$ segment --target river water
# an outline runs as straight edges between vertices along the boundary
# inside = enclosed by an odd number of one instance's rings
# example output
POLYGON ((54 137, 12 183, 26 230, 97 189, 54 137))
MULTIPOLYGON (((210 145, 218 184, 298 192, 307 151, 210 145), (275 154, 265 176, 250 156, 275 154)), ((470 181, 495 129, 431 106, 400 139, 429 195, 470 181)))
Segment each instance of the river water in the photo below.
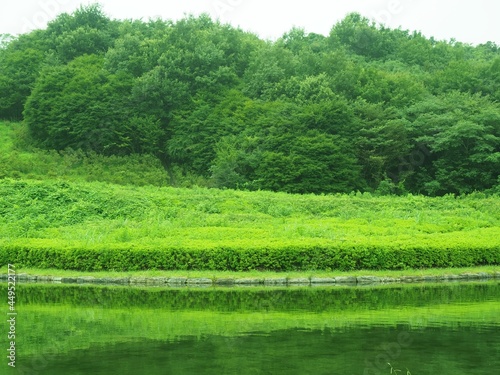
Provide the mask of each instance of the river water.
MULTIPOLYGON (((40 284, 17 284, 16 369, 8 367, 5 358, 1 374, 73 375, 116 375, 277 374, 327 374, 358 375, 391 374, 391 366, 402 374, 433 374, 446 375, 497 374, 500 369, 500 283, 496 281, 471 283, 397 285, 370 287, 325 287, 171 288, 150 288, 40 284)), ((7 295, 6 285, 1 284, 2 294, 7 295)))

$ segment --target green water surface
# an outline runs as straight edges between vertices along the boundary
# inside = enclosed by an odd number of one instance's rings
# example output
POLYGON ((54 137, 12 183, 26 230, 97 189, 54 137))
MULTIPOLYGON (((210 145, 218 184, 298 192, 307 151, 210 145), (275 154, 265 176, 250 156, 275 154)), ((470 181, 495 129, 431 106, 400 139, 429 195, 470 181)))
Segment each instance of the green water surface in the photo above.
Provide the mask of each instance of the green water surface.
MULTIPOLYGON (((86 374, 106 375, 263 374, 334 374, 359 375, 390 374, 389 362, 403 374, 437 374, 444 375, 497 374, 500 368, 500 282, 383 286, 379 287, 237 288, 143 288, 99 286, 21 284, 17 285, 16 369, 7 366, 7 358, 0 366, 0 374, 75 375, 86 374)), ((2 293, 7 296, 6 284, 1 284, 2 293)))

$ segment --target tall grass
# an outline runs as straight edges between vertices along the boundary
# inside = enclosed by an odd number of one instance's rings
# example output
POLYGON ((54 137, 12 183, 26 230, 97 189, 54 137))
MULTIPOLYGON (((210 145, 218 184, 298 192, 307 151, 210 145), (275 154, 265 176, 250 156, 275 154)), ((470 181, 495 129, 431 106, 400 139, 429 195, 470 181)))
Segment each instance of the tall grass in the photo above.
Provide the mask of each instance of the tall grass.
POLYGON ((170 183, 168 175, 157 158, 151 155, 105 156, 90 152, 86 154, 80 150, 68 149, 60 152, 40 149, 34 146, 24 125, 20 123, 10 123, 2 122, 0 126, 0 178, 31 179, 43 180, 48 179, 59 179, 76 182, 99 181, 123 185, 133 185, 142 186, 147 185, 166 186, 170 183))

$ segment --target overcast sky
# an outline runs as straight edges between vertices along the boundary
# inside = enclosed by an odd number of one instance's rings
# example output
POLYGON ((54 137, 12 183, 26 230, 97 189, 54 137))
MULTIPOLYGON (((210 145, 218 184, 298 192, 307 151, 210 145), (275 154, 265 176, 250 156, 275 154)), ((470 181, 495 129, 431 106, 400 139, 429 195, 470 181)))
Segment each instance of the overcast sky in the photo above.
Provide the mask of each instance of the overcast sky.
MULTIPOLYGON (((220 20, 256 33, 265 39, 276 39, 294 26, 303 27, 306 31, 327 35, 334 24, 350 12, 356 11, 367 17, 383 23, 391 27, 422 31, 428 37, 432 36, 439 40, 449 40, 453 38, 462 42, 476 44, 492 41, 500 45, 500 27, 497 22, 500 11, 500 1, 494 0, 340 0, 202 0, 131 0, 99 0, 106 14, 112 18, 125 19, 146 19, 158 17, 175 20, 187 13, 198 14, 205 12, 220 20)), ((95 3, 95 0, 3 0, 4 5, 0 17, 0 33, 16 34, 26 32, 32 29, 45 27, 47 20, 52 19, 61 12, 72 12, 81 4, 95 3)))

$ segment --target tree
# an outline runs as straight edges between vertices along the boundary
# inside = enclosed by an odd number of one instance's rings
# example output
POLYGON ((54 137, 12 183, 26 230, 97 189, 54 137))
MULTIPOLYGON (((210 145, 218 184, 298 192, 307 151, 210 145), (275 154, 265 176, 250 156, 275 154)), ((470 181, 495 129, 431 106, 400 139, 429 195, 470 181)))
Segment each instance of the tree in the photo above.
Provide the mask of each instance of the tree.
POLYGON ((280 87, 287 78, 296 75, 296 59, 291 51, 282 48, 278 45, 273 45, 269 44, 259 49, 252 55, 249 66, 243 78, 244 82, 244 87, 243 92, 252 99, 273 100, 280 98, 283 92, 280 87))
POLYGON ((18 120, 22 118, 22 114, 26 100, 30 93, 33 84, 37 76, 37 71, 44 58, 43 52, 33 49, 27 49, 20 51, 12 51, 8 50, 0 51, 0 65, 2 68, 0 72, 0 118, 14 119, 18 120))
POLYGON ((80 56, 94 54, 104 54, 112 44, 112 41, 109 35, 97 29, 86 26, 82 26, 66 32, 56 38, 56 50, 59 57, 63 62, 69 62, 80 56))
POLYGON ((334 46, 339 44, 345 46, 355 54, 366 57, 370 59, 383 59, 389 57, 394 51, 396 46, 394 35, 391 31, 383 26, 377 27, 373 22, 357 13, 351 13, 333 27, 330 33, 330 44, 334 46))
POLYGON ((47 35, 52 44, 51 48, 57 52, 59 58, 64 62, 68 62, 80 56, 87 54, 103 54, 112 46, 114 41, 118 36, 118 23, 109 19, 102 11, 102 7, 98 4, 93 4, 86 6, 82 6, 70 15, 66 13, 61 14, 53 21, 48 24, 47 29, 47 35))
POLYGON ((71 14, 63 13, 56 17, 56 19, 48 23, 47 28, 47 32, 50 38, 54 39, 68 32, 74 31, 81 27, 85 27, 102 31, 109 30, 110 26, 113 22, 105 15, 100 4, 95 3, 86 6, 82 5, 74 12, 71 14))
POLYGON ((309 131, 305 135, 286 137, 286 150, 283 146, 267 150, 262 153, 262 157, 256 169, 254 186, 261 189, 294 193, 344 193, 359 189, 364 189, 363 182, 360 175, 361 169, 352 150, 344 140, 337 136, 326 134, 316 131, 309 131))
POLYGON ((412 146, 408 134, 409 122, 399 114, 397 108, 387 107, 382 103, 370 103, 361 98, 353 104, 354 118, 351 132, 353 136, 356 153, 363 168, 362 173, 363 178, 372 189, 376 189, 384 181, 389 180, 393 183, 404 181, 410 171, 401 168, 401 165, 410 154, 412 146))
POLYGON ((461 194, 479 190, 488 189, 495 185, 500 169, 500 106, 486 98, 476 95, 454 91, 437 97, 431 97, 427 100, 408 109, 408 117, 411 122, 411 134, 415 145, 422 145, 429 150, 430 154, 418 169, 415 178, 411 182, 413 189, 423 191, 430 194, 439 194, 454 193, 461 194))
POLYGON ((244 165, 249 162, 247 161, 243 149, 238 147, 238 137, 234 136, 227 136, 222 138, 216 143, 215 150, 215 155, 210 167, 210 174, 211 180, 215 187, 220 188, 240 189, 251 187, 248 178, 245 174, 244 165))
POLYGON ((47 39, 44 31, 33 31, 32 33, 23 35, 13 39, 0 50, 0 118, 13 119, 18 120, 22 118, 22 113, 26 100, 30 93, 41 67, 46 59, 45 52, 47 45, 47 39))
POLYGON ((127 125, 131 119, 137 121, 131 116, 129 99, 132 85, 131 77, 124 74, 111 75, 102 69, 103 58, 93 55, 87 55, 76 59, 66 66, 61 66, 45 69, 28 100, 24 114, 27 123, 35 139, 46 147, 60 150, 70 147, 76 149, 90 150, 106 154, 118 154, 129 153, 132 146, 132 136, 126 133, 127 125))

